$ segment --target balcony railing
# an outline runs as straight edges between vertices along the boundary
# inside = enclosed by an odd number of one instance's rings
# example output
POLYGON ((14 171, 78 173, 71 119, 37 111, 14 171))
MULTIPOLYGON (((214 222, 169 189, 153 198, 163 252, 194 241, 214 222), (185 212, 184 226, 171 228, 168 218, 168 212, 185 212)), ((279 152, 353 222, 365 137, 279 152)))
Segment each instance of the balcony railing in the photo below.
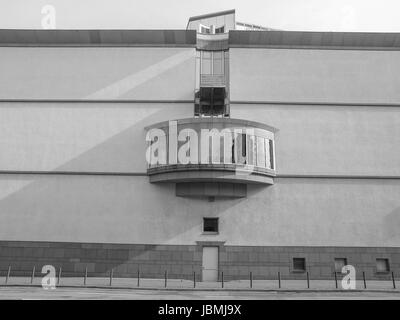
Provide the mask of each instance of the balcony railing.
POLYGON ((274 134, 276 129, 260 123, 243 120, 227 118, 190 118, 159 123, 146 128, 147 151, 146 155, 148 163, 147 173, 150 177, 150 182, 214 182, 272 184, 275 175, 274 134))

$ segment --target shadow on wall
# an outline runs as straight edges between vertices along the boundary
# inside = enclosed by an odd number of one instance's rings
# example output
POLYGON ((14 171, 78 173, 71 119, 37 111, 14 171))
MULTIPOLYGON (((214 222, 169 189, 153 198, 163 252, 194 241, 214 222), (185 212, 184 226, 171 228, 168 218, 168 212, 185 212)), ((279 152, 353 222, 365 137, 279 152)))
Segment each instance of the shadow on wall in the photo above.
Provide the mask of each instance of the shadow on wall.
MULTIPOLYGON (((143 188, 147 193, 137 192, 137 184, 131 183, 139 177, 119 176, 89 176, 97 181, 93 184, 85 184, 86 178, 68 175, 32 175, 27 178, 33 180, 0 200, 0 229, 3 239, 18 240, 24 239, 29 241, 27 245, 22 242, 20 246, 10 247, 7 241, 0 242, 1 251, 0 255, 2 262, 0 270, 5 270, 7 265, 14 265, 20 272, 31 271, 34 264, 38 268, 46 264, 61 266, 66 273, 83 272, 87 265, 89 271, 101 275, 114 268, 117 275, 135 274, 138 267, 147 271, 147 275, 161 276, 168 260, 168 270, 171 276, 184 274, 191 275, 193 268, 199 268, 202 259, 194 252, 194 245, 178 246, 161 244, 173 243, 174 238, 186 233, 200 234, 203 216, 222 216, 229 213, 229 209, 248 199, 222 199, 212 202, 202 199, 192 199, 175 197, 175 188, 173 184, 149 184, 147 177, 143 177, 146 184, 143 188), (140 239, 142 236, 132 235, 132 229, 138 230, 149 239, 154 233, 153 244, 134 244, 137 240, 130 245, 128 241, 112 241, 112 239, 121 239, 121 234, 127 238, 140 239), (107 179, 124 180, 128 188, 115 190, 113 183, 108 185, 107 179), (149 207, 159 212, 146 212, 147 203, 151 203, 154 196, 158 198, 159 205, 149 207), (90 244, 91 238, 105 239, 104 244, 90 244), (132 198, 137 198, 139 193, 144 197, 133 201, 136 205, 132 207, 132 198), (139 225, 135 229, 129 224, 133 221, 139 225), (30 240, 39 242, 30 246, 30 240), (181 219, 182 223, 176 223, 177 219, 181 219), (67 241, 62 243, 54 241, 67 241)), ((113 136, 53 170, 57 172, 83 168, 90 172, 91 164, 96 163, 101 167, 110 170, 120 161, 117 167, 126 167, 126 172, 130 172, 127 159, 138 159, 137 154, 138 150, 143 151, 143 163, 145 164, 144 151, 146 146, 144 126, 158 121, 166 114, 164 109, 150 115, 134 125, 113 136)), ((171 107, 171 117, 179 117, 180 109, 171 107)), ((25 175, 12 175, 15 180, 27 180, 25 175)), ((1 176, 1 180, 10 180, 10 176, 1 176)))
POLYGON ((398 207, 387 215, 385 216, 384 221, 384 231, 383 231, 388 238, 392 240, 398 240, 399 245, 400 243, 400 232, 399 234, 400 226, 400 207, 398 207))

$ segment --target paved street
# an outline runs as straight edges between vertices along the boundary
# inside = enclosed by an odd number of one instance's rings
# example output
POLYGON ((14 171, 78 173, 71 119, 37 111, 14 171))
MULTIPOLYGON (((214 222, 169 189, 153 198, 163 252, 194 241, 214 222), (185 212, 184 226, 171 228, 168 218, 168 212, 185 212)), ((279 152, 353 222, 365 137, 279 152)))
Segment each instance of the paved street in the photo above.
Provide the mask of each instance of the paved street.
POLYGON ((158 300, 169 299, 173 300, 178 299, 203 299, 210 300, 219 299, 223 300, 228 299, 250 299, 257 300, 261 299, 272 300, 299 299, 396 299, 400 299, 400 295, 399 291, 373 292, 368 291, 360 292, 304 292, 294 291, 290 292, 284 291, 268 291, 264 292, 256 291, 214 291, 192 290, 181 291, 177 290, 148 290, 121 288, 114 288, 110 289, 104 288, 71 288, 59 287, 54 290, 45 290, 40 287, 0 287, 0 299, 131 299, 135 300, 146 299, 153 299, 158 300))

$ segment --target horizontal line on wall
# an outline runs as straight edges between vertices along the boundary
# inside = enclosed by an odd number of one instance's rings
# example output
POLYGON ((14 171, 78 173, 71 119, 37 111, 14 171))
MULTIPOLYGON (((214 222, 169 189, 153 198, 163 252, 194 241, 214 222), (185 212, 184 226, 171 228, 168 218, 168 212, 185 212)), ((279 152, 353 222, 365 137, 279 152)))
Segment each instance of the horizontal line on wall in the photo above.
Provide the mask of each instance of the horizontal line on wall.
POLYGON ((400 51, 400 47, 368 47, 346 46, 317 46, 303 45, 305 46, 297 45, 258 45, 252 44, 248 45, 244 44, 229 44, 229 48, 258 49, 291 49, 314 50, 344 50, 377 51, 400 51))
MULTIPOLYGON (((54 175, 95 176, 147 176, 147 172, 94 172, 84 171, 80 172, 76 171, 30 171, 8 170, 0 170, 0 175, 54 175)), ((395 180, 400 179, 400 175, 339 175, 307 174, 278 174, 273 178, 279 178, 286 179, 284 178, 313 179, 383 179, 388 180, 393 179, 395 180)))
POLYGON ((0 170, 0 175, 62 175, 85 176, 147 176, 147 173, 143 172, 89 172, 81 171, 83 172, 71 171, 26 171, 6 170, 0 170))
POLYGON ((129 47, 138 48, 196 48, 196 44, 191 45, 185 44, 179 45, 181 44, 31 44, 25 43, 21 44, 11 43, 0 43, 0 47, 22 47, 39 48, 43 47, 50 48, 56 48, 61 47, 59 48, 67 47, 76 48, 80 48, 84 47, 85 48, 89 47, 94 48, 125 48, 129 47))
POLYGON ((264 101, 243 101, 238 100, 234 101, 230 101, 230 104, 240 104, 263 105, 267 104, 270 105, 289 105, 320 106, 318 105, 325 106, 350 106, 373 107, 400 107, 400 103, 381 103, 359 102, 308 102, 286 101, 272 101, 268 100, 264 101))
POLYGON ((194 100, 137 100, 133 99, 131 100, 123 99, 125 100, 111 99, 106 100, 92 99, 0 99, 0 103, 194 103, 194 100))
POLYGON ((277 178, 293 178, 320 179, 385 179, 383 180, 393 179, 395 180, 400 179, 400 176, 396 175, 389 175, 391 176, 383 175, 328 175, 318 174, 314 175, 304 174, 278 174, 274 177, 277 178))
MULTIPOLYGON (((168 104, 179 103, 186 104, 190 103, 194 103, 194 100, 169 100, 165 99, 157 100, 145 100, 133 99, 129 100, 125 99, 124 100, 112 99, 103 100, 95 99, 0 99, 0 103, 119 103, 123 104, 134 103, 170 103, 168 104)), ((230 104, 239 104, 262 105, 293 105, 316 106, 320 105, 323 106, 344 106, 379 107, 400 107, 400 103, 390 103, 346 102, 307 102, 285 101, 272 101, 268 100, 264 101, 243 101, 237 100, 235 101, 230 101, 230 104)))

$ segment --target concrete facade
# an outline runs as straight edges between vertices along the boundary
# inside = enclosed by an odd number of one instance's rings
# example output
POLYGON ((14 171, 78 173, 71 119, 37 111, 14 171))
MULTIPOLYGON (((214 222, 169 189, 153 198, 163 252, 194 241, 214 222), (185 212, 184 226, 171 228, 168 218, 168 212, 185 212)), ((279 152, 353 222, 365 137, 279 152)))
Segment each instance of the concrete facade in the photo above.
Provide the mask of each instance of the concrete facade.
POLYGON ((246 278, 250 270, 258 278, 274 278, 279 270, 286 277, 301 278, 305 275, 292 272, 292 257, 305 257, 308 271, 318 279, 332 276, 334 258, 344 258, 371 277, 380 277, 375 268, 376 258, 389 258, 391 272, 400 272, 400 99, 399 90, 400 54, 398 50, 366 49, 235 47, 229 49, 230 73, 230 117, 260 122, 278 129, 275 136, 276 158, 276 175, 273 186, 248 185, 246 198, 209 200, 176 196, 174 183, 151 184, 147 175, 145 157, 146 145, 144 128, 158 122, 192 117, 196 69, 196 49, 193 43, 158 47, 144 43, 136 46, 25 46, 0 46, 0 226, 0 271, 12 265, 15 272, 27 272, 33 265, 50 264, 62 267, 65 273, 81 272, 86 268, 94 274, 105 274, 113 268, 116 275, 135 276, 138 269, 145 270, 143 276, 162 277, 166 269, 172 277, 191 278, 193 270, 201 274, 201 245, 219 245, 219 267, 228 279, 246 278), (203 217, 219 217, 219 234, 211 235, 202 233, 203 217))

